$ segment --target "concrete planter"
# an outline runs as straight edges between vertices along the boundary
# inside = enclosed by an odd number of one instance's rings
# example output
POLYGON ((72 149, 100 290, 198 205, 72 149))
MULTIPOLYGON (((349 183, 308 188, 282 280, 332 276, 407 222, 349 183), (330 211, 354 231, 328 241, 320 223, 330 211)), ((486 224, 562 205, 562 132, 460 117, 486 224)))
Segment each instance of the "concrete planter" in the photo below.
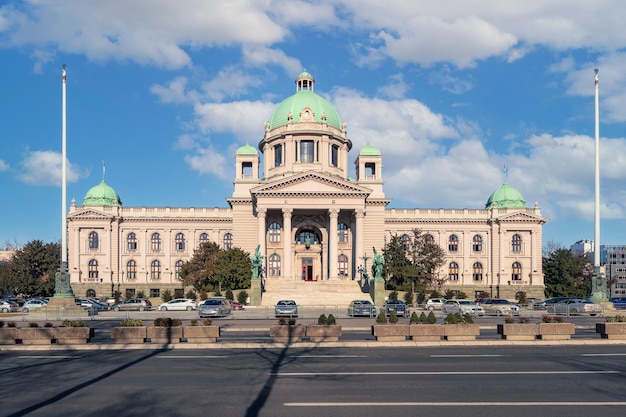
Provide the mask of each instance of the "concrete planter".
POLYGON ((444 335, 444 324, 411 324, 409 327, 409 333, 411 340, 416 341, 421 341, 425 342, 430 341, 440 341, 444 335))
POLYGON ((575 327, 574 323, 538 323, 538 338, 544 340, 569 340, 574 333, 575 335, 575 327))
POLYGON ((444 339, 450 341, 462 341, 475 340, 480 333, 479 325, 475 324, 444 324, 444 339))
POLYGON ((505 324, 497 324, 497 331, 502 337, 502 339, 518 341, 525 340, 535 340, 539 333, 539 329, 537 323, 509 323, 505 324))
POLYGON ((88 343, 93 333, 91 327, 60 327, 54 329, 54 338, 57 344, 62 344, 66 345, 73 344, 84 344, 88 343))
POLYGON ((153 327, 147 327, 147 336, 151 343, 168 344, 176 343, 180 343, 180 340, 183 336, 183 331, 182 326, 163 327, 159 326, 155 326, 153 327))
POLYGON ((220 335, 220 326, 183 326, 182 338, 186 339, 187 343, 216 343, 218 338, 220 335))
POLYGON ((311 342, 336 342, 342 334, 342 327, 338 325, 306 325, 306 335, 311 342))
POLYGON ((410 334, 410 324, 378 324, 376 325, 372 325, 372 335, 374 335, 377 341, 405 341, 410 334))
POLYGON ((301 325, 276 325, 270 327, 270 335, 276 343, 294 343, 301 342, 304 336, 306 331, 306 327, 301 325))
POLYGON ((52 340, 54 339, 54 330, 56 329, 50 327, 46 328, 32 328, 17 328, 17 339, 21 340, 23 345, 43 345, 52 344, 52 340))
POLYGON ((600 333, 602 338, 607 339, 626 340, 626 322, 608 322, 604 323, 596 323, 596 333, 600 333))
POLYGON ((0 345, 9 345, 16 344, 16 340, 18 339, 17 334, 17 328, 0 328, 0 345))
POLYGON ((133 344, 140 343, 145 343, 147 336, 147 327, 143 326, 138 326, 134 327, 115 327, 111 329, 111 336, 114 340, 115 343, 133 344))

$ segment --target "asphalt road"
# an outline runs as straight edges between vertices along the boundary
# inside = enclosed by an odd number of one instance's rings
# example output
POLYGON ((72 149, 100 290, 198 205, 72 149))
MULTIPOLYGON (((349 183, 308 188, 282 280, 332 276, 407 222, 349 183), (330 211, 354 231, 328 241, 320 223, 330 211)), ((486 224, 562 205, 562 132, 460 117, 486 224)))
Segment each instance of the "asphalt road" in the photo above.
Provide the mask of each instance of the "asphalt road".
POLYGON ((623 416, 626 412, 626 360, 624 346, 579 346, 524 346, 401 348, 340 349, 336 348, 232 349, 211 350, 129 351, 0 352, 0 416, 7 416, 254 416, 348 416, 473 416, 500 415, 509 417, 524 416, 623 416))

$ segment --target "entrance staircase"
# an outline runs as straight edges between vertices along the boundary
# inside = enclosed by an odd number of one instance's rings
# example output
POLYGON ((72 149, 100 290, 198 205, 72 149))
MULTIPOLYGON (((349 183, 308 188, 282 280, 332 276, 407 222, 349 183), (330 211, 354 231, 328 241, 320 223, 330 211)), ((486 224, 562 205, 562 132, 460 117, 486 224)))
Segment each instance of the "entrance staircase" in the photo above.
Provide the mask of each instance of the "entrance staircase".
POLYGON ((352 300, 363 299, 371 300, 369 293, 363 293, 358 281, 346 280, 316 281, 275 280, 265 279, 265 290, 262 295, 261 306, 274 306, 279 300, 286 299, 295 300, 298 305, 305 306, 347 306, 352 300))

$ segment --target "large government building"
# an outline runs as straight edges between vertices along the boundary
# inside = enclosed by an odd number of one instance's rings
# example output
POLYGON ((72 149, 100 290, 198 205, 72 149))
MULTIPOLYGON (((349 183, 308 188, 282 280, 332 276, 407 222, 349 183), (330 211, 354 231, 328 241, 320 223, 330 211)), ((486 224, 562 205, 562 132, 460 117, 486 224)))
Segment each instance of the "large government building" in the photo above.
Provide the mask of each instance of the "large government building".
POLYGON ((391 201, 384 193, 382 150, 368 144, 355 153, 356 179, 348 176, 352 143, 347 137, 346 126, 333 106, 314 91, 314 78, 305 71, 296 78, 296 92, 281 102, 265 126, 264 136, 256 148, 248 144, 239 148, 234 156, 236 168, 233 192, 224 208, 188 207, 124 207, 119 195, 104 180, 87 192, 81 205, 72 202, 68 216, 68 256, 72 287, 77 295, 109 295, 114 291, 131 294, 141 290, 147 295, 158 298, 164 290, 183 289, 179 273, 182 264, 192 257, 195 249, 203 242, 217 242, 224 248, 238 247, 252 254, 259 244, 267 282, 299 281, 324 292, 324 282, 352 281, 356 285, 374 246, 380 253, 391 234, 409 238, 416 227, 429 235, 444 249, 447 259, 438 274, 448 278, 443 288, 465 292, 470 298, 480 292, 511 299, 521 291, 528 296, 543 297, 544 283, 542 271, 542 226, 546 222, 537 204, 528 209, 521 194, 505 182, 488 199, 484 208, 435 209, 421 208, 386 208, 391 201))

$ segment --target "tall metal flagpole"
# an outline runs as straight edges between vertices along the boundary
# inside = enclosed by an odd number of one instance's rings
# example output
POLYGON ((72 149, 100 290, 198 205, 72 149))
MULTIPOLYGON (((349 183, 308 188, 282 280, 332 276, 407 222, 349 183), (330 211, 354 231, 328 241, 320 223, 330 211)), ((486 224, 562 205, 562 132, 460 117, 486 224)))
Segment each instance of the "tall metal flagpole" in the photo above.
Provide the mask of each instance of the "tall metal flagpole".
POLYGON ((591 298, 598 302, 607 301, 607 290, 603 274, 600 265, 600 171, 599 156, 600 152, 599 143, 599 83, 598 68, 594 68, 595 76, 595 200, 594 209, 595 213, 594 220, 594 266, 592 282, 592 291, 591 298))
POLYGON ((55 276, 55 293, 53 299, 57 299, 58 302, 52 304, 74 305, 74 294, 70 285, 70 275, 68 271, 67 246, 67 223, 66 200, 67 164, 66 137, 66 65, 63 63, 62 76, 62 200, 61 204, 62 214, 62 227, 61 234, 62 238, 61 253, 61 264, 60 269, 55 276))

